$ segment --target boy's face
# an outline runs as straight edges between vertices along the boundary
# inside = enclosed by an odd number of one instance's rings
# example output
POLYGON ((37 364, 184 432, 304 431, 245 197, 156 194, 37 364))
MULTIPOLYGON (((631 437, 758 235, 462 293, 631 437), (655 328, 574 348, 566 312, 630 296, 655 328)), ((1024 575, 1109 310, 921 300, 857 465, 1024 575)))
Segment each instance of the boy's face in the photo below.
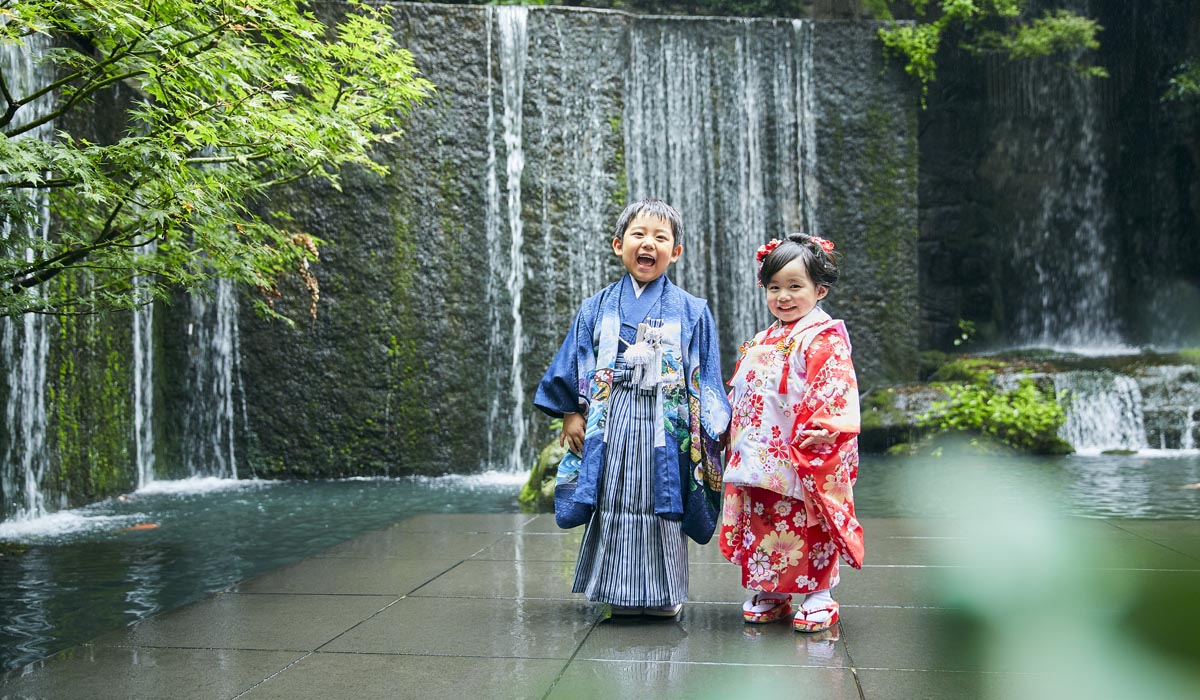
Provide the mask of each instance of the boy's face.
POLYGON ((621 258, 625 267, 634 279, 643 284, 653 281, 664 274, 669 266, 679 258, 682 252, 682 245, 676 245, 672 226, 666 219, 640 214, 630 222, 621 238, 614 238, 613 243, 614 254, 621 258))

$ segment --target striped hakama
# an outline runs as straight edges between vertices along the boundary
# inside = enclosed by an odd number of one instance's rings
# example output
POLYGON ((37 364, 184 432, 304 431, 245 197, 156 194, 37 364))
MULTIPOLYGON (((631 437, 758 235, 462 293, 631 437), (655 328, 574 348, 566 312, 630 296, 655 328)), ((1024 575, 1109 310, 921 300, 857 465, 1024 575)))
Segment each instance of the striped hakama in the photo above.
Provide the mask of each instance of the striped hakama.
POLYGON ((653 500, 654 419, 658 391, 642 390, 628 382, 632 371, 617 362, 607 414, 607 450, 595 510, 584 534, 572 589, 575 593, 584 593, 589 600, 624 606, 651 606, 672 605, 686 601, 688 578, 686 540, 679 521, 669 521, 655 514, 653 500))

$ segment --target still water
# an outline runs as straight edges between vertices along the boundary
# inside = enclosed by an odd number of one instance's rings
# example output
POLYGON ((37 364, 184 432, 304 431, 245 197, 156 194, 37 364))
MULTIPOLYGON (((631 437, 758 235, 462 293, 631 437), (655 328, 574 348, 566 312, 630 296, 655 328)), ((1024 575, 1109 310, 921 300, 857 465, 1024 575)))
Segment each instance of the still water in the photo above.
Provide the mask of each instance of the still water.
MULTIPOLYGON (((128 496, 27 523, 0 523, 0 543, 18 544, 24 552, 0 552, 0 669, 12 669, 152 615, 199 599, 236 582, 315 554, 320 550, 413 515, 440 512, 518 512, 516 497, 525 475, 492 473, 475 476, 294 482, 195 480, 160 482, 128 496)), ((854 496, 861 517, 941 517, 955 514, 958 507, 947 484, 966 475, 987 475, 996 500, 1019 499, 1033 487, 1066 515, 1119 518, 1200 519, 1200 451, 1128 456, 1093 455, 1052 458, 979 456, 966 453, 916 458, 864 455, 854 496)))

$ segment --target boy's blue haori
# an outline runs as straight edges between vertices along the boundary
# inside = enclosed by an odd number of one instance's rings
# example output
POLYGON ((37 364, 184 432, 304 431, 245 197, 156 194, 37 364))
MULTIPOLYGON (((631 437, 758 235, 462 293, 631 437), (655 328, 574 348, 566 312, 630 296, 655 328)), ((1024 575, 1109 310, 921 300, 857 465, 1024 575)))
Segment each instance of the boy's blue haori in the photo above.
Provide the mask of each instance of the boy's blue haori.
MULTIPOLYGON (((700 544, 708 543, 720 519, 722 472, 719 438, 729 424, 731 413, 721 374, 716 327, 705 300, 690 295, 663 276, 647 285, 637 306, 660 303, 662 346, 661 379, 657 386, 656 421, 653 461, 654 513, 669 520, 682 520, 683 533, 700 544)), ((596 505, 598 485, 604 468, 607 440, 606 410, 621 339, 622 289, 632 285, 628 274, 584 302, 563 343, 539 385, 534 404, 553 417, 587 411, 582 458, 569 451, 559 465, 554 495, 556 522, 562 529, 587 524, 596 505)))

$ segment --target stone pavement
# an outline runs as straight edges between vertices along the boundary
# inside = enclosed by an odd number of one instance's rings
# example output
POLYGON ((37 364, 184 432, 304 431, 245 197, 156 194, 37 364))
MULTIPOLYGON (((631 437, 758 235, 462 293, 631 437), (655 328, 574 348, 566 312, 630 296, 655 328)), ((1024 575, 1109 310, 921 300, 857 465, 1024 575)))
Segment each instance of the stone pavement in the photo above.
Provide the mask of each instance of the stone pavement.
POLYGON ((1200 697, 1195 626, 1200 586, 1200 521, 1063 519, 1031 524, 1017 517, 981 528, 965 520, 864 518, 868 564, 861 572, 842 566, 841 626, 817 635, 798 635, 787 624, 747 625, 740 620, 741 589, 735 567, 723 561, 715 545, 691 548, 691 599, 677 620, 605 619, 605 609, 568 592, 581 530, 559 531, 550 515, 442 515, 415 516, 177 610, 164 613, 3 676, 0 698, 137 699, 358 700, 408 698, 803 698, 807 699, 1200 697))

